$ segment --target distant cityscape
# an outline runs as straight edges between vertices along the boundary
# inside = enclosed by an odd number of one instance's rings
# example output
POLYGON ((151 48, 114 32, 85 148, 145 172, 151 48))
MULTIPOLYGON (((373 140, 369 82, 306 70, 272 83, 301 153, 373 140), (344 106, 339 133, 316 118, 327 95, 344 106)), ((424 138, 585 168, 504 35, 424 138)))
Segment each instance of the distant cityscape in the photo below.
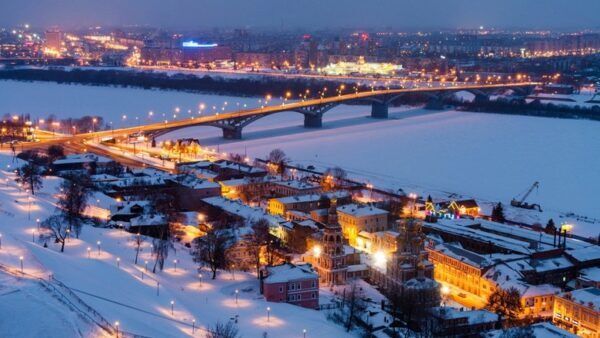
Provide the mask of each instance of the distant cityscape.
POLYGON ((595 85, 598 80, 597 66, 600 47, 600 33, 592 31, 567 32, 563 33, 547 31, 509 31, 489 29, 485 27, 472 30, 423 32, 371 31, 341 31, 336 33, 325 31, 305 33, 293 31, 281 32, 255 31, 244 29, 216 29, 212 31, 193 33, 173 32, 150 28, 116 28, 92 27, 75 31, 63 31, 58 28, 39 29, 24 25, 0 30, 0 63, 7 65, 64 65, 149 68, 260 73, 278 73, 290 75, 312 75, 434 81, 471 81, 503 78, 507 79, 557 82, 579 85, 595 85))

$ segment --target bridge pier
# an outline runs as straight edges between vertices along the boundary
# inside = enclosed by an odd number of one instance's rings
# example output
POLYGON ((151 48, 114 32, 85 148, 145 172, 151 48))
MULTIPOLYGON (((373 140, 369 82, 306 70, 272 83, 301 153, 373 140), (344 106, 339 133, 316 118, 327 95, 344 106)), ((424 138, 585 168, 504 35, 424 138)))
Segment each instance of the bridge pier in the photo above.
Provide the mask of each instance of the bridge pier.
POLYGON ((307 128, 321 128, 322 126, 322 116, 321 114, 315 115, 308 114, 304 114, 304 127, 307 128))
POLYGON ((242 128, 235 128, 231 129, 227 128, 222 128, 223 134, 223 138, 228 139, 242 139, 242 128))
POLYGON ((427 102, 424 108, 430 110, 443 110, 444 108, 444 100, 441 98, 434 98, 427 102))
POLYGON ((383 103, 373 102, 372 104, 371 117, 374 118, 382 119, 386 119, 388 118, 388 114, 389 104, 385 103, 383 103))
POLYGON ((474 102, 477 103, 485 103, 489 101, 490 99, 489 95, 484 95, 478 94, 480 95, 475 95, 474 102))

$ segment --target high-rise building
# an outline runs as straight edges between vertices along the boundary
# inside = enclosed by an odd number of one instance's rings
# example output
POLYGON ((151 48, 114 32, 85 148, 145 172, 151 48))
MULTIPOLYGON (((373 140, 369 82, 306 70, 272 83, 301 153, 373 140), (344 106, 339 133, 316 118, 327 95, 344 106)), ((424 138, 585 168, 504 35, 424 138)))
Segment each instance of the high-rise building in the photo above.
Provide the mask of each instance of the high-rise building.
POLYGON ((56 51, 60 51, 62 47, 62 32, 58 30, 49 30, 45 32, 45 38, 46 40, 45 47, 56 51))

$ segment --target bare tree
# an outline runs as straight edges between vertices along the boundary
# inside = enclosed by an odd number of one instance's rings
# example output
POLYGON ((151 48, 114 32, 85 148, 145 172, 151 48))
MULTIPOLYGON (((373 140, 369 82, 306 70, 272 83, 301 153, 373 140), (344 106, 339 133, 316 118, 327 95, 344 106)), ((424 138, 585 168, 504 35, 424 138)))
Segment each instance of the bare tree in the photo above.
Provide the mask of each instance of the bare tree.
POLYGON ((340 306, 333 312, 328 315, 329 319, 342 324, 346 330, 348 332, 353 329, 360 320, 361 315, 363 314, 367 307, 365 300, 364 302, 363 292, 355 282, 352 282, 349 289, 344 289, 340 306))
POLYGON ((260 271, 260 264, 261 252, 263 247, 267 247, 267 253, 271 251, 268 247, 270 247, 269 234, 269 222, 265 218, 261 218, 252 224, 252 228, 253 232, 249 237, 250 244, 249 249, 251 254, 255 261, 257 276, 259 279, 260 271))
POLYGON ((223 323, 219 321, 214 326, 207 328, 206 338, 240 338, 239 331, 233 322, 230 321, 226 323, 223 323))
POLYGON ((215 279, 218 269, 225 269, 229 267, 229 261, 226 255, 226 250, 228 245, 232 239, 232 237, 229 229, 224 229, 223 225, 216 223, 207 231, 205 236, 195 239, 196 251, 196 256, 195 260, 198 262, 202 262, 208 265, 212 273, 212 279, 215 279))
POLYGON ((82 214, 88 205, 88 199, 91 193, 89 188, 90 180, 88 175, 79 175, 70 177, 62 182, 59 189, 61 190, 62 194, 58 200, 57 205, 63 216, 69 226, 69 230, 74 229, 78 239, 81 231, 81 222, 83 218, 82 214))
POLYGON ((32 195, 35 195, 35 191, 41 188, 43 184, 41 176, 43 170, 36 164, 34 160, 30 160, 25 164, 17 170, 17 176, 16 181, 22 184, 24 188, 30 191, 32 195))
POLYGON ((152 212, 162 215, 165 217, 166 224, 159 229, 158 237, 153 240, 153 253, 155 258, 155 262, 153 268, 153 273, 156 272, 157 267, 162 271, 164 267, 164 262, 168 257, 170 250, 175 250, 172 241, 180 232, 179 225, 183 217, 179 211, 179 207, 175 198, 171 194, 162 192, 150 196, 151 205, 150 207, 152 212))
POLYGON ((41 227, 48 230, 48 232, 45 236, 54 239, 56 243, 61 243, 61 252, 64 252, 65 243, 68 233, 69 226, 68 224, 61 215, 52 215, 40 224, 41 227))
POLYGON ((141 246, 143 245, 144 241, 144 236, 143 238, 139 232, 138 233, 134 238, 135 248, 136 255, 135 253, 135 259, 134 263, 137 264, 140 251, 141 251, 141 246))
POLYGON ((64 149, 62 146, 58 145, 53 145, 49 146, 46 152, 48 157, 49 162, 52 163, 58 159, 59 159, 65 156, 64 149))
POLYGON ((323 174, 321 178, 321 185, 324 191, 328 191, 333 190, 339 188, 343 188, 346 184, 347 174, 345 170, 339 167, 333 167, 335 168, 330 168, 326 170, 323 174))
MULTIPOLYGON (((170 249, 174 247, 171 241, 160 236, 153 240, 153 245, 152 247, 155 260, 152 272, 156 273, 157 266, 162 272, 164 267, 164 263, 168 256, 170 249)), ((161 230, 161 235, 163 233, 161 230)))
POLYGON ((285 165, 289 160, 283 150, 277 148, 272 150, 267 157, 267 161, 271 164, 276 166, 276 172, 282 175, 285 170, 285 165))
POLYGON ((519 314, 522 310, 521 297, 520 293, 515 287, 511 287, 506 290, 498 288, 489 296, 487 306, 486 304, 486 309, 496 313, 502 317, 507 319, 510 321, 517 319, 519 314))

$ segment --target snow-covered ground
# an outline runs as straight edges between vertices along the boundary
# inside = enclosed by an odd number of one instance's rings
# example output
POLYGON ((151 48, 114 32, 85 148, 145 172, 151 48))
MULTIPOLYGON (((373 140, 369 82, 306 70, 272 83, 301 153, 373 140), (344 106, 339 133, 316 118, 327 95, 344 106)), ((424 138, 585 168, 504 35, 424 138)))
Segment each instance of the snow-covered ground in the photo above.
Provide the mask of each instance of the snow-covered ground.
MULTIPOLYGON (((600 123, 595 121, 468 113, 451 111, 444 112, 410 108, 392 108, 389 120, 375 120, 368 118, 370 107, 341 105, 324 116, 324 128, 308 129, 302 127, 302 114, 284 113, 263 118, 245 128, 242 141, 224 141, 221 130, 213 127, 194 127, 167 134, 162 138, 194 137, 200 139, 202 145, 228 152, 246 153, 251 156, 263 157, 273 148, 280 147, 297 163, 327 167, 336 165, 344 167, 355 176, 383 188, 401 189, 423 193, 457 193, 478 198, 484 201, 508 203, 511 198, 524 191, 536 180, 540 182, 539 192, 534 192, 527 201, 542 204, 544 214, 521 209, 510 209, 510 213, 530 222, 535 221, 545 224, 550 216, 559 223, 569 221, 575 224, 574 233, 587 236, 597 236, 600 230, 600 210, 596 202, 600 193, 600 161, 595 154, 600 147, 600 123)), ((126 113, 128 125, 137 116, 139 121, 148 120, 148 111, 153 111, 155 121, 163 114, 172 114, 176 106, 180 108, 180 118, 189 110, 197 113, 198 104, 205 102, 204 114, 211 113, 213 104, 219 111, 227 100, 226 110, 232 110, 245 103, 249 106, 260 104, 257 98, 238 98, 164 91, 5 81, 0 81, 0 112, 15 113, 30 113, 35 116, 46 116, 50 113, 65 117, 99 113, 108 121, 115 120, 115 126, 123 124, 122 115, 126 113)))
POLYGON ((8 274, 0 271, 0 337, 45 337, 52 338, 102 336, 102 332, 94 327, 90 322, 83 319, 75 313, 66 305, 62 303, 35 281, 20 278, 8 274))
MULTIPOLYGON (((42 219, 55 212, 54 197, 61 179, 55 178, 44 179, 44 188, 29 201, 28 195, 15 184, 12 171, 19 163, 13 163, 11 157, 3 152, 0 156, 0 224, 1 241, 0 264, 19 271, 22 256, 24 273, 47 279, 50 274, 69 288, 86 304, 97 311, 105 320, 114 325, 118 320, 120 330, 148 337, 203 337, 205 326, 238 318, 240 333, 245 337, 263 337, 265 331, 269 337, 300 337, 306 328, 308 337, 340 337, 351 336, 340 326, 326 319, 326 312, 300 308, 289 304, 267 303, 259 294, 256 276, 241 272, 219 274, 217 280, 211 280, 209 272, 204 269, 202 281, 198 275, 198 265, 183 245, 176 244, 177 252, 171 252, 166 262, 165 270, 156 274, 144 273, 146 260, 151 271, 153 261, 150 254, 151 241, 144 242, 138 265, 134 264, 135 251, 132 235, 121 230, 107 229, 84 226, 79 239, 69 239, 63 254, 58 245, 48 241, 48 248, 44 248, 36 224, 36 218, 42 219), (241 290, 236 304, 235 289, 241 290), (267 320, 267 306, 272 310, 267 320), (196 330, 192 335, 193 319, 196 330), (174 258, 178 262, 175 269, 174 258)), ((67 319, 70 314, 54 308, 56 304, 40 296, 36 301, 27 300, 30 287, 8 282, 0 274, 0 337, 55 337, 42 332, 61 332, 60 337, 72 337, 85 336, 86 326, 80 321, 67 319), (8 296, 2 291, 12 287, 17 293, 8 296), (47 310, 50 314, 33 315, 29 313, 39 313, 38 308, 47 310)), ((91 202, 97 204, 110 203, 110 199, 95 199, 91 202)))

